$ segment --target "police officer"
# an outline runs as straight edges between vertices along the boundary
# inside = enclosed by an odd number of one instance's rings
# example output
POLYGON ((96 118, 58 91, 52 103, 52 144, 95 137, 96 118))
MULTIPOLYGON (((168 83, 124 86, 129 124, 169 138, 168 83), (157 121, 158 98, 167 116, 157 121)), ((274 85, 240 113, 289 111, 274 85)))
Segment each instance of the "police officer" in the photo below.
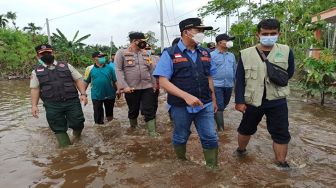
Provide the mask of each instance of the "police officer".
POLYGON ((86 106, 87 102, 87 96, 85 92, 85 87, 80 73, 68 63, 64 62, 59 62, 55 60, 53 50, 51 46, 47 44, 42 44, 35 48, 37 55, 37 57, 40 63, 36 66, 32 72, 30 83, 32 106, 32 113, 33 117, 38 118, 39 110, 37 105, 40 97, 41 98, 46 111, 46 117, 50 128, 54 132, 60 147, 64 147, 71 144, 67 131, 68 127, 73 129, 73 135, 77 138, 79 138, 84 127, 84 121, 85 121, 80 101, 81 100, 86 106), (78 89, 80 92, 80 100, 78 99, 78 89))
POLYGON ((125 98, 129 109, 128 113, 128 117, 130 122, 130 126, 134 128, 138 126, 137 118, 139 114, 140 107, 142 105, 141 112, 144 116, 149 135, 153 137, 157 135, 155 125, 156 127, 155 116, 155 99, 156 81, 152 74, 154 67, 153 62, 150 57, 145 50, 144 50, 147 44, 145 40, 145 35, 140 32, 129 33, 130 44, 127 49, 122 49, 118 50, 115 57, 117 78, 118 82, 118 86, 125 94, 125 98))
POLYGON ((291 49, 286 45, 276 43, 280 34, 280 22, 275 19, 266 19, 259 22, 256 35, 260 42, 255 46, 245 49, 241 51, 241 56, 238 62, 236 77, 235 94, 236 109, 244 114, 238 129, 238 147, 236 151, 238 155, 243 156, 247 153, 246 148, 252 135, 257 131, 257 127, 263 116, 266 115, 267 130, 270 134, 273 141, 273 148, 275 156, 275 160, 277 165, 282 168, 289 168, 286 158, 288 148, 288 144, 291 138, 288 129, 289 125, 288 118, 288 110, 286 98, 289 93, 289 86, 282 87, 271 82, 267 74, 267 70, 265 62, 263 62, 262 53, 267 57, 268 61, 287 70, 289 78, 293 77, 295 67, 294 62, 294 55, 291 49))
POLYGON ((202 144, 205 160, 208 167, 212 168, 217 166, 218 146, 218 138, 214 124, 214 113, 217 109, 212 76, 216 73, 216 68, 210 57, 208 50, 200 46, 204 38, 204 30, 211 30, 212 26, 204 26, 199 18, 189 18, 180 22, 179 26, 181 34, 181 39, 177 44, 165 50, 162 55, 158 63, 154 72, 154 76, 159 77, 160 86, 168 91, 168 104, 172 106, 170 109, 174 124, 173 141, 175 152, 178 158, 184 160, 186 159, 186 145, 191 132, 190 129, 192 121, 194 123, 202 144))

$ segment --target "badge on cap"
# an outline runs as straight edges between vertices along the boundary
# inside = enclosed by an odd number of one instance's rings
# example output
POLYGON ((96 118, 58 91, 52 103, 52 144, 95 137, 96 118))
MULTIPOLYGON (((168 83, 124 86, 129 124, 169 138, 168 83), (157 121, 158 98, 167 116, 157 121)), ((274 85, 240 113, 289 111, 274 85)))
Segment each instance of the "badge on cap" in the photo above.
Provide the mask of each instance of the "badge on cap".
POLYGON ((127 62, 130 66, 133 62, 131 60, 127 62))
POLYGON ((64 67, 66 66, 62 63, 58 65, 63 68, 64 67))

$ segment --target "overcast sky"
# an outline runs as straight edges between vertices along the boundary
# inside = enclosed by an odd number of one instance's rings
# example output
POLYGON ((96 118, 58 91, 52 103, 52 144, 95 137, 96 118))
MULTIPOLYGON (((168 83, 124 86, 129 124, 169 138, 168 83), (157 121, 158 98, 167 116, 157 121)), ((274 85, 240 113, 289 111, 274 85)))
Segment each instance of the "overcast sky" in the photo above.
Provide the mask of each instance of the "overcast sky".
MULTIPOLYGON (((156 38, 160 40, 160 27, 158 21, 160 20, 159 7, 159 0, 0 0, 0 14, 4 14, 9 11, 16 12, 17 16, 16 24, 22 29, 27 23, 32 22, 39 26, 43 27, 42 33, 47 33, 45 22, 46 18, 50 19, 50 25, 51 33, 56 32, 56 28, 60 29, 68 39, 72 39, 76 31, 79 30, 79 36, 90 34, 92 35, 83 43, 90 44, 100 44, 109 45, 112 35, 113 37, 113 42, 118 46, 124 45, 128 42, 127 37, 129 31, 141 31, 145 33, 150 30, 156 32, 156 38), (82 11, 78 13, 75 12, 82 11)), ((163 0, 163 5, 164 25, 169 26, 177 24, 183 19, 197 16, 197 9, 207 4, 207 0, 163 0)), ((215 23, 215 16, 209 16, 204 19, 204 25, 211 25, 215 28, 219 27, 221 32, 225 32, 225 18, 218 19, 215 23)), ((173 27, 167 27, 169 42, 171 42, 179 33, 178 25, 173 27)), ((165 46, 168 46, 168 40, 165 32, 165 46)), ((210 41, 210 37, 205 40, 210 41)), ((156 45, 160 46, 159 41, 156 45)))

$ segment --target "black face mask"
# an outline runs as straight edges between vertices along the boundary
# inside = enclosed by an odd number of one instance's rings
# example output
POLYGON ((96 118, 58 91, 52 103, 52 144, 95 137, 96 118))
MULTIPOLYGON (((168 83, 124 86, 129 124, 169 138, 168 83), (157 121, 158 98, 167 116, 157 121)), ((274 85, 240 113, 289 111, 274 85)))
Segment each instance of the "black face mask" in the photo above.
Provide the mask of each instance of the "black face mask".
POLYGON ((140 49, 144 49, 146 47, 147 43, 144 41, 140 41, 137 45, 140 49))
POLYGON ((45 63, 48 64, 52 64, 54 61, 54 56, 51 54, 45 54, 47 55, 43 55, 40 59, 45 63))

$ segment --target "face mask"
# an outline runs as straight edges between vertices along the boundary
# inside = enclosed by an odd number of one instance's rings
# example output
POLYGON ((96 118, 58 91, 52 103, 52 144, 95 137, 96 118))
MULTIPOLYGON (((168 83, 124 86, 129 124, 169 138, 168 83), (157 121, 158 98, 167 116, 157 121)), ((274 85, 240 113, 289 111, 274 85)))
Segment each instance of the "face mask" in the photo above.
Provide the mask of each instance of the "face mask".
POLYGON ((43 55, 40 59, 46 64, 52 64, 54 61, 54 56, 51 54, 45 54, 47 55, 43 55))
POLYGON ((260 43, 265 46, 273 46, 276 42, 278 38, 278 35, 274 35, 276 36, 260 36, 260 43))
POLYGON ((101 57, 99 58, 98 59, 98 63, 100 64, 104 64, 106 61, 105 57, 101 57))
POLYGON ((151 50, 146 50, 148 55, 150 56, 151 54, 151 50))
POLYGON ((144 49, 146 47, 147 43, 144 41, 140 41, 137 45, 140 49, 144 49))
POLYGON ((205 34, 203 33, 198 33, 194 35, 193 35, 192 39, 196 42, 195 43, 199 44, 202 43, 205 37, 205 34))
POLYGON ((38 63, 39 65, 43 65, 45 63, 40 59, 38 59, 38 63))
POLYGON ((231 41, 227 41, 226 44, 227 49, 228 48, 232 48, 233 46, 233 42, 231 41))

